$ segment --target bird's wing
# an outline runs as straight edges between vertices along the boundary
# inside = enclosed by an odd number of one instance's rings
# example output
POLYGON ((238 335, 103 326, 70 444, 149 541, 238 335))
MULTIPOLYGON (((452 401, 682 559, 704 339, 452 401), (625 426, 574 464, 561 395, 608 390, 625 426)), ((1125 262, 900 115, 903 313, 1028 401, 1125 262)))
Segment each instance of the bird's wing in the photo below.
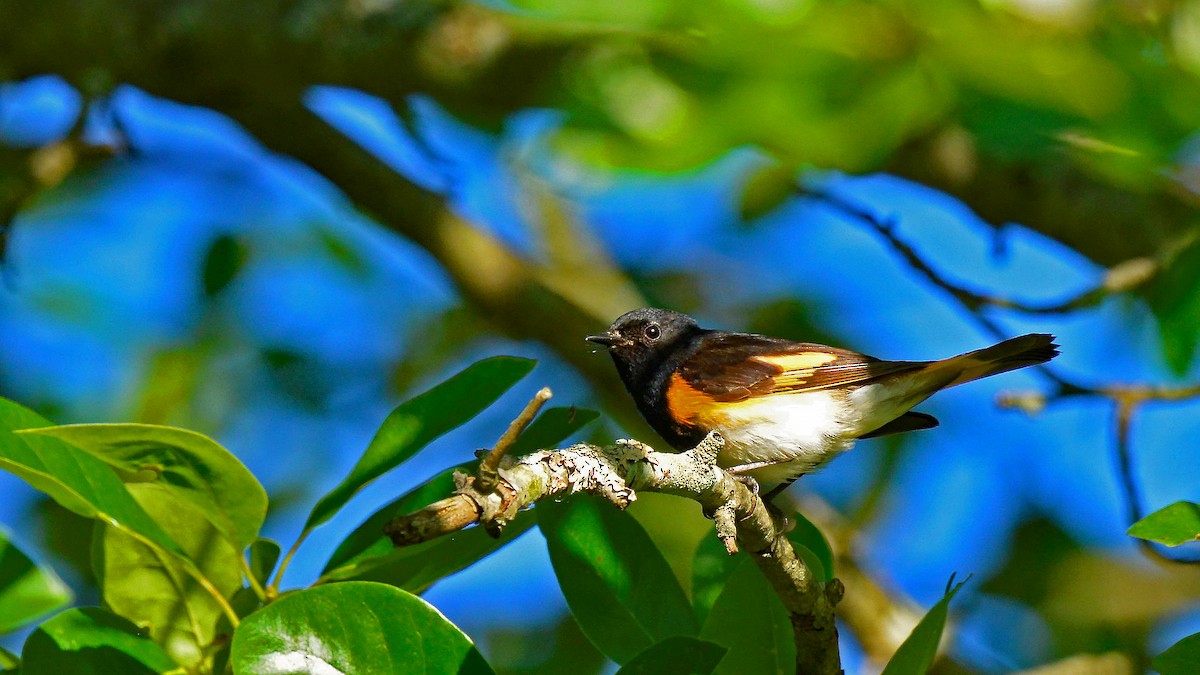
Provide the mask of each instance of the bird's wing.
POLYGON ((734 402, 757 396, 818 390, 865 382, 891 374, 919 369, 928 364, 921 362, 886 361, 848 350, 812 343, 800 343, 758 335, 737 333, 721 333, 706 337, 699 349, 678 367, 676 386, 685 385, 697 393, 718 402, 734 402))

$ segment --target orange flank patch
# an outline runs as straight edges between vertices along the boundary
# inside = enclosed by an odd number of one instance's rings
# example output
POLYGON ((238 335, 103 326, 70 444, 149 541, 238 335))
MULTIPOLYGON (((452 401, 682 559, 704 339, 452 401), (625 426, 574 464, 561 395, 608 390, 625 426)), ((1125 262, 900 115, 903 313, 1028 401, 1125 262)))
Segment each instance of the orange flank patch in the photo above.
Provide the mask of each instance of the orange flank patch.
POLYGON ((670 415, 678 422, 686 424, 693 424, 702 419, 709 417, 718 403, 711 397, 693 388, 686 381, 680 374, 674 372, 669 383, 666 394, 667 407, 670 415))

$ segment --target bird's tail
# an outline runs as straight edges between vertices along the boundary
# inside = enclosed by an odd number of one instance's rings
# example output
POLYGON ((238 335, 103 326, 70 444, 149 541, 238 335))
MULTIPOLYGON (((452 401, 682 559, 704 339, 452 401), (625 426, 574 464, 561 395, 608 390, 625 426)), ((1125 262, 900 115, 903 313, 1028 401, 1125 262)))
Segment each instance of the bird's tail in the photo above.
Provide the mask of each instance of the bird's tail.
POLYGON ((949 374, 957 372, 943 387, 949 387, 1017 369, 1047 362, 1059 354, 1053 335, 1045 334, 1029 334, 1006 340, 995 345, 931 363, 927 370, 938 371, 949 374))

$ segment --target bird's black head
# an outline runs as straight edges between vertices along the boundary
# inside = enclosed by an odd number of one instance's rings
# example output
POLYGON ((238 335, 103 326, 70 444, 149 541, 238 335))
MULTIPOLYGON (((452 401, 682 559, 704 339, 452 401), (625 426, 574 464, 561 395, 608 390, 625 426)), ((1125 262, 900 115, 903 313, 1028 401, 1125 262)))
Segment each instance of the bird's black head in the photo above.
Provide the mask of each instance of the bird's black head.
POLYGON ((691 317, 674 311, 655 308, 642 308, 627 313, 618 318, 604 334, 588 336, 587 340, 607 347, 623 379, 627 385, 640 380, 678 346, 702 330, 691 317))

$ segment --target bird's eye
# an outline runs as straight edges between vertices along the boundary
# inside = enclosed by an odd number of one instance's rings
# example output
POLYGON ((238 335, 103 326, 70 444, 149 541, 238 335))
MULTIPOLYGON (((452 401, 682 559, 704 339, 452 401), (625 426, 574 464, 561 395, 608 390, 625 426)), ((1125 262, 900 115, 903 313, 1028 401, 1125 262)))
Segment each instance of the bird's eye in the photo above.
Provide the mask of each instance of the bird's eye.
POLYGON ((660 337, 661 333, 659 326, 656 324, 648 324, 644 330, 644 334, 647 339, 652 341, 656 340, 660 337))

